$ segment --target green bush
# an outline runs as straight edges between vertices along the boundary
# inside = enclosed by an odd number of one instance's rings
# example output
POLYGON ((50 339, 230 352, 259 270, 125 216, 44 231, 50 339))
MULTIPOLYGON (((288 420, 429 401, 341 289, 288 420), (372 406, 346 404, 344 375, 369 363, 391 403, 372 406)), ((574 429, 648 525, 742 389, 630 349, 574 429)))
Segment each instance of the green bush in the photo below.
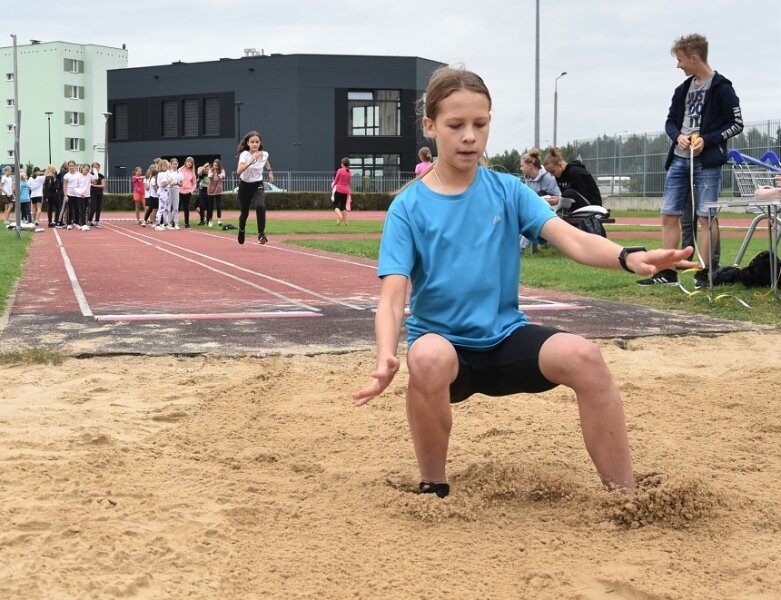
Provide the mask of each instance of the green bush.
MULTIPOLYGON (((321 192, 277 192, 266 194, 266 205, 269 210, 331 210, 332 206, 329 194, 321 192)), ((383 211, 388 209, 393 197, 391 193, 357 193, 352 195, 352 209, 358 211, 383 211)), ((132 194, 116 194, 112 193, 104 195, 102 211, 132 211, 134 207, 132 194)), ((229 210, 238 210, 239 206, 236 194, 231 192, 222 194, 222 208, 229 210)), ((195 204, 194 198, 191 204, 195 204)))

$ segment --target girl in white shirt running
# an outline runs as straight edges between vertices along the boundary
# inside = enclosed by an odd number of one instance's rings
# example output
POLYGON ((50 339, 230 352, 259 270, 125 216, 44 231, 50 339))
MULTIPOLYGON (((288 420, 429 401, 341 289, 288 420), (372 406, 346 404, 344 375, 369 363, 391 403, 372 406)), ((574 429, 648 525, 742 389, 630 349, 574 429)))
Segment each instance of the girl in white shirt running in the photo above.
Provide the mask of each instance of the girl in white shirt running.
POLYGON ((261 135, 256 131, 249 131, 239 143, 237 150, 239 157, 237 171, 240 177, 238 192, 238 197, 240 208, 238 243, 243 244, 245 240, 245 229, 250 207, 254 203, 258 227, 258 240, 260 244, 265 244, 268 240, 265 234, 266 215, 265 196, 263 181, 263 171, 266 166, 268 167, 270 181, 274 182, 274 175, 268 160, 269 154, 263 150, 261 135))

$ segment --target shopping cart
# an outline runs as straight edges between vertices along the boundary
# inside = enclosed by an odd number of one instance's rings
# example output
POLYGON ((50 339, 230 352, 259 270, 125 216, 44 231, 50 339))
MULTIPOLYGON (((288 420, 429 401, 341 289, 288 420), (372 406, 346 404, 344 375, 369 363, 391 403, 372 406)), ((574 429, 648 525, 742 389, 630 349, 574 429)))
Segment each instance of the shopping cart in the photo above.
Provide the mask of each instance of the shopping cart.
MULTIPOLYGON (((750 225, 735 259, 734 266, 739 267, 751 240, 759 224, 766 220, 768 227, 771 276, 770 280, 774 296, 778 299, 778 250, 781 228, 781 199, 759 199, 756 191, 765 186, 775 186, 775 177, 781 174, 781 163, 775 152, 767 152, 759 160, 733 150, 728 152, 729 161, 731 165, 737 190, 737 198, 706 204, 707 208, 719 210, 742 209, 756 214, 750 225)), ((712 288, 712 274, 710 278, 712 288)))

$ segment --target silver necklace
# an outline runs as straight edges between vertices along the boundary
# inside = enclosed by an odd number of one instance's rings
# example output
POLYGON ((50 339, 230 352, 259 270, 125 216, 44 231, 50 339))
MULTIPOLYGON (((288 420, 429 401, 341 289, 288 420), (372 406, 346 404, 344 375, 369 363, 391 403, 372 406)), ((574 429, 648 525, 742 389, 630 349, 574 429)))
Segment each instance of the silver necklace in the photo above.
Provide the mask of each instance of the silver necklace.
POLYGON ((432 167, 432 172, 433 172, 438 183, 443 190, 449 192, 450 188, 444 185, 438 175, 436 170, 436 166, 432 167))

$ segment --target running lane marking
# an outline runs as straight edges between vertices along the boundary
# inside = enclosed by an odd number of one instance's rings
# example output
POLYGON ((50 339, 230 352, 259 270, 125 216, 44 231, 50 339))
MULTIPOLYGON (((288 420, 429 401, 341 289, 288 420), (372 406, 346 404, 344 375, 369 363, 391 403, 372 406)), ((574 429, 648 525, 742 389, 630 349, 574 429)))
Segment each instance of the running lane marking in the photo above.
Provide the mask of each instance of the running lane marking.
POLYGON ((74 269, 57 230, 53 230, 63 259, 64 265, 70 281, 74 294, 83 316, 88 317, 94 316, 81 286, 79 282, 74 269))
MULTIPOLYGON (((136 238, 132 235, 110 228, 118 234, 126 236, 135 241, 139 241, 155 248, 160 251, 167 253, 179 259, 201 266, 201 267, 269 294, 279 299, 316 313, 320 311, 316 308, 295 300, 269 289, 252 282, 247 281, 235 275, 220 270, 188 257, 183 256, 169 249, 160 247, 150 242, 136 238)), ((183 250, 188 249, 179 247, 173 244, 168 244, 183 250)), ((193 253, 206 258, 210 257, 194 252, 193 253)), ((223 264, 230 266, 228 262, 223 264)), ((215 259, 218 262, 224 262, 215 259)))
MULTIPOLYGON (((156 247, 161 250, 219 273, 260 289, 265 289, 250 282, 224 272, 212 268, 202 263, 189 259, 160 247, 155 244, 164 244, 195 255, 203 259, 209 260, 236 270, 277 283, 322 300, 329 304, 339 305, 353 310, 362 311, 366 308, 340 300, 329 297, 315 291, 297 285, 291 282, 283 280, 239 266, 234 263, 215 258, 188 248, 152 237, 145 234, 124 232, 116 227, 112 226, 106 228, 137 241, 156 247), (154 244, 145 240, 154 240, 154 244)), ((286 298, 267 289, 269 293, 277 295, 281 298, 286 298)), ((290 301, 303 306, 307 306, 291 299, 290 301)), ((213 236, 221 239, 225 236, 213 236)), ((321 259, 321 256, 311 255, 321 259)), ((308 307, 315 311, 319 309, 308 307)))
POLYGON ((271 312, 254 312, 242 313, 238 312, 228 313, 185 313, 181 314, 171 313, 129 314, 105 315, 98 315, 94 318, 99 322, 130 321, 150 321, 197 320, 233 320, 279 318, 300 318, 323 317, 323 313, 318 313, 306 311, 273 311, 271 312))

